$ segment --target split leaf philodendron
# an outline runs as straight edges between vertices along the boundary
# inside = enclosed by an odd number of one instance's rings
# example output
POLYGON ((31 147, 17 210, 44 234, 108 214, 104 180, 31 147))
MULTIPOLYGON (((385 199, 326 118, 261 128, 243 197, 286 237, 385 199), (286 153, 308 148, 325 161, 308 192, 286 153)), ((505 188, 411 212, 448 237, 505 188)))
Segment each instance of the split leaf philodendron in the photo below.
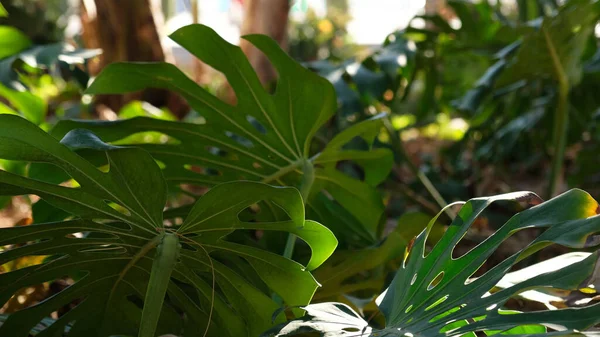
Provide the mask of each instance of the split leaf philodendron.
POLYGON ((61 121, 52 132, 58 139, 74 128, 84 128, 92 131, 105 142, 127 143, 126 137, 142 132, 153 131, 166 135, 171 140, 162 144, 139 144, 164 165, 163 173, 170 186, 177 188, 183 183, 210 187, 220 183, 236 180, 250 180, 279 185, 300 187, 303 175, 309 170, 314 173, 314 179, 307 193, 307 212, 310 217, 328 226, 344 244, 363 246, 377 242, 381 229, 380 222, 384 208, 381 197, 374 187, 386 178, 393 164, 392 152, 382 148, 366 150, 345 147, 354 138, 362 138, 369 146, 382 127, 380 115, 342 131, 317 152, 314 145, 315 134, 335 113, 337 106, 335 91, 329 82, 301 66, 287 55, 274 40, 262 35, 251 35, 243 37, 267 55, 280 76, 274 94, 264 89, 252 67, 240 48, 228 43, 207 26, 192 25, 180 29, 171 35, 172 39, 207 64, 225 75, 236 94, 236 105, 225 103, 199 86, 173 65, 166 63, 115 63, 106 67, 87 90, 87 94, 120 94, 151 87, 168 89, 180 93, 203 118, 200 124, 161 121, 150 118, 136 118, 114 122, 92 121, 61 121), (355 178, 341 172, 336 166, 341 161, 350 161, 361 167, 363 179, 355 178))
POLYGON ((378 306, 385 319, 385 327, 380 329, 373 327, 347 305, 339 303, 320 303, 305 307, 307 313, 304 318, 285 323, 267 332, 263 336, 291 336, 306 333, 328 337, 395 336, 476 336, 475 332, 484 332, 488 335, 501 332, 510 334, 559 336, 575 334, 600 322, 600 303, 586 307, 520 313, 502 310, 508 299, 524 291, 549 287, 566 290, 593 289, 599 286, 597 278, 592 278, 598 260, 597 241, 588 239, 600 231, 600 217, 597 213, 599 204, 586 192, 579 190, 572 190, 564 194, 515 215, 491 236, 467 253, 457 258, 453 258, 453 250, 479 215, 494 202, 506 200, 534 200, 539 198, 532 193, 514 193, 492 197, 472 199, 463 205, 457 217, 430 252, 426 252, 426 241, 435 220, 417 237, 406 259, 388 288, 377 300, 378 306), (592 250, 592 254, 563 268, 539 274, 500 290, 490 293, 517 262, 552 244, 559 244, 570 248, 592 250), (526 228, 546 229, 526 247, 501 262, 479 277, 472 277, 499 246, 511 235, 526 228), (546 326, 559 331, 547 332, 546 326))
POLYGON ((124 335, 153 337, 156 333, 176 333, 185 336, 202 336, 206 328, 212 336, 255 336, 272 325, 271 315, 280 305, 271 296, 276 292, 286 305, 307 305, 318 285, 309 272, 326 260, 336 247, 336 239, 327 228, 313 221, 305 221, 303 204, 299 191, 290 187, 273 187, 257 182, 233 182, 216 186, 198 200, 179 226, 163 225, 163 212, 167 196, 167 185, 158 165, 145 150, 107 145, 87 130, 74 130, 59 141, 24 119, 13 115, 0 115, 0 158, 52 164, 63 170, 76 182, 75 187, 51 184, 0 170, 0 195, 37 195, 46 202, 69 213, 70 219, 58 222, 0 229, 0 246, 12 247, 0 253, 0 265, 25 256, 48 256, 43 263, 0 274, 0 302, 4 303, 21 289, 68 276, 74 284, 38 304, 11 314, 0 327, 0 336, 26 337, 31 329, 59 308, 74 303, 74 307, 37 336, 58 336, 68 327, 70 337, 124 335), (284 231, 298 236, 312 248, 312 255, 305 267, 274 253, 228 240, 228 235, 237 230, 284 231), (280 208, 288 218, 269 222, 240 220, 238 213, 265 199, 280 208), (101 170, 71 150, 91 148, 104 153, 108 166, 101 170))

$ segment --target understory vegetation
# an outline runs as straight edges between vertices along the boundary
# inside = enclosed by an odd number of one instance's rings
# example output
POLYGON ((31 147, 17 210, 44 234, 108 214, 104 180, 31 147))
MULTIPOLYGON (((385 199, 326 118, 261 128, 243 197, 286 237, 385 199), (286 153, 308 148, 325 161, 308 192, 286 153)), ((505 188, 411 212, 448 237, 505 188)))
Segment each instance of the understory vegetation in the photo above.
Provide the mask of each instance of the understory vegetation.
POLYGON ((94 77, 87 70, 103 51, 81 48, 59 41, 56 30, 47 30, 48 40, 34 36, 8 21, 21 8, 18 2, 0 1, 0 202, 3 207, 0 228, 0 337, 177 336, 185 337, 298 336, 352 337, 483 336, 495 335, 544 336, 595 335, 600 321, 599 280, 600 186, 600 102, 597 97, 600 52, 596 30, 600 19, 600 3, 594 0, 520 1, 508 11, 499 2, 448 0, 448 13, 418 15, 407 28, 392 33, 376 49, 345 45, 345 20, 319 19, 310 13, 308 23, 292 25, 298 29, 289 55, 275 39, 256 33, 242 38, 266 56, 278 79, 266 85, 242 48, 228 42, 210 27, 197 23, 177 29, 169 38, 227 81, 221 88, 202 84, 176 65, 166 62, 112 62, 94 77), (190 112, 182 117, 165 106, 153 106, 135 94, 164 92, 183 101, 190 112), (105 97, 137 97, 107 116, 105 97), (308 28, 320 33, 307 36, 308 28))

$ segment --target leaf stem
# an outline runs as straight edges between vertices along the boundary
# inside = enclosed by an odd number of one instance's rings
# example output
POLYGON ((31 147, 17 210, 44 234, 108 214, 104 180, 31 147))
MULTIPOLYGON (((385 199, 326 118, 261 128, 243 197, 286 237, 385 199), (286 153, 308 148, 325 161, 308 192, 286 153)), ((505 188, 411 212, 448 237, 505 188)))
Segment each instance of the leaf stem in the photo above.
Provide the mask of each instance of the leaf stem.
POLYGON ((170 233, 166 233, 162 236, 162 240, 157 249, 156 255, 153 262, 149 281, 145 296, 139 333, 138 337, 154 337, 160 315, 172 272, 177 262, 180 248, 179 239, 177 235, 170 233))
MULTIPOLYGON (((311 161, 307 159, 302 159, 302 167, 303 175, 301 184, 299 189, 303 200, 304 204, 306 204, 315 178, 314 171, 314 167, 311 161)), ((289 233, 288 237, 284 251, 283 256, 289 259, 292 259, 293 252, 295 245, 296 239, 296 235, 289 233)))
POLYGON ((561 63, 554 45, 548 32, 544 26, 541 27, 548 50, 552 60, 558 84, 558 100, 556 109, 554 114, 553 133, 553 137, 552 141, 553 147, 553 152, 552 165, 548 191, 548 197, 551 198, 557 194, 563 182, 563 171, 564 155, 566 146, 567 130, 567 126, 569 121, 568 108, 569 80, 567 75, 561 63))
POLYGON ((286 166, 279 169, 279 170, 272 174, 264 178, 263 178, 261 182, 265 183, 269 183, 275 181, 285 175, 289 173, 302 166, 305 159, 299 159, 286 166))

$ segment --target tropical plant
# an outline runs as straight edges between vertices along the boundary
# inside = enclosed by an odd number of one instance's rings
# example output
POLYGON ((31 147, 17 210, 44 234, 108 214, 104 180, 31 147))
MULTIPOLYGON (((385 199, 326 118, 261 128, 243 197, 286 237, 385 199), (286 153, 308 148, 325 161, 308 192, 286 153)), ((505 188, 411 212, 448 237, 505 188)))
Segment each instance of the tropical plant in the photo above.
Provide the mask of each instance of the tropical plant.
POLYGON ((74 282, 68 288, 38 304, 11 314, 0 328, 0 335, 25 336, 39 322, 59 308, 73 302, 77 305, 39 335, 57 335, 68 327, 70 336, 138 334, 142 336, 155 336, 155 331, 196 336, 204 329, 231 336, 254 336, 270 326, 271 313, 280 306, 271 296, 273 291, 287 305, 308 304, 318 284, 308 272, 321 264, 335 250, 336 240, 329 230, 316 222, 304 220, 304 207, 299 192, 293 188, 278 188, 255 182, 239 182, 224 184, 214 188, 193 205, 180 226, 165 225, 163 211, 166 201, 167 185, 157 164, 147 152, 141 149, 113 146, 100 142, 96 136, 84 130, 74 130, 59 141, 20 117, 3 115, 0 120, 0 156, 5 159, 47 163, 58 166, 73 179, 69 186, 46 183, 0 170, 0 195, 34 194, 70 214, 70 220, 1 229, 0 246, 13 246, 0 254, 0 265, 25 256, 46 256, 43 263, 0 274, 0 294, 3 303, 21 289, 66 276, 74 282), (228 240, 227 236, 237 230, 285 231, 296 235, 307 242, 313 253, 306 267, 273 253, 228 240), (277 221, 241 220, 238 213, 262 200, 268 201, 287 216, 277 221), (101 170, 72 151, 88 148, 103 151, 109 164, 101 170))
MULTIPOLYGON (((236 96, 235 103, 225 103, 197 85, 173 65, 164 63, 119 63, 108 66, 89 87, 87 94, 120 94, 152 87, 173 90, 185 97, 197 114, 186 122, 177 122, 157 109, 148 116, 140 102, 125 108, 117 121, 62 120, 48 133, 17 115, 26 110, 0 116, 0 159, 26 163, 23 170, 0 172, 0 195, 36 195, 32 225, 0 229, 0 298, 7 302, 46 282, 60 280, 70 285, 36 304, 19 307, 0 317, 0 336, 129 336, 152 337, 167 333, 182 336, 236 336, 281 335, 315 331, 326 336, 460 335, 476 331, 544 334, 548 330, 539 324, 562 324, 568 329, 584 329, 597 322, 598 305, 583 308, 505 315, 505 300, 532 288, 545 286, 592 291, 597 242, 590 237, 599 231, 598 204, 586 193, 577 189, 517 214, 493 235, 460 258, 452 258, 458 243, 491 203, 502 200, 539 201, 534 194, 521 193, 469 200, 456 215, 449 207, 443 210, 455 220, 445 233, 435 217, 422 233, 424 214, 405 214, 391 234, 384 218, 384 203, 377 186, 387 178, 394 161, 391 150, 372 146, 384 127, 390 130, 390 122, 385 115, 361 116, 353 124, 325 134, 319 133, 335 115, 337 104, 334 85, 293 61, 271 38, 255 35, 244 37, 268 56, 280 76, 273 93, 264 89, 241 49, 226 42, 207 26, 193 25, 177 30, 171 37, 210 66, 225 74, 236 96), (517 277, 503 278, 513 266, 552 243, 594 252, 567 267, 521 281, 517 277), (478 278, 473 276, 496 249, 514 233, 527 228, 546 229, 535 241, 478 278), (388 290, 379 297, 380 316, 372 298, 388 284, 388 290), (369 323, 354 311, 376 315, 369 323), (344 302, 308 305, 311 300, 344 302), (426 255, 426 243, 438 242, 426 255), (390 285, 389 271, 398 270, 390 285), (313 297, 321 281, 323 289, 313 297), (56 310, 59 318, 48 317, 56 310)), ((387 73, 381 80, 399 90, 408 90, 401 76, 408 76, 415 56, 409 40, 390 40, 387 46, 359 68, 387 73)), ((17 94, 10 105, 24 104, 17 94)))
MULTIPOLYGON (((469 129, 455 146, 439 153, 454 176, 468 175, 473 182, 478 180, 478 167, 493 164, 504 175, 511 175, 517 170, 545 170, 547 161, 552 162, 553 171, 549 175, 548 194, 554 195, 565 186, 561 183, 565 168, 564 149, 581 143, 592 132, 598 105, 594 97, 597 74, 597 40, 593 33, 600 11, 597 1, 583 0, 565 1, 559 5, 553 1, 520 1, 514 13, 507 12, 499 2, 450 0, 446 3, 455 15, 450 19, 435 15, 420 16, 407 28, 389 35, 381 47, 372 54, 358 62, 351 60, 337 64, 321 61, 308 65, 332 81, 342 105, 338 123, 350 125, 380 111, 389 111, 390 119, 388 130, 398 164, 407 166, 430 194, 423 196, 443 206, 446 199, 460 194, 455 190, 449 195, 441 182, 451 179, 431 168, 415 166, 404 152, 399 133, 409 128, 423 131, 423 127, 436 123, 439 114, 465 119, 469 129), (425 20, 426 26, 417 28, 417 20, 425 20), (471 156, 475 159, 469 162, 463 159, 471 156)), ((578 171, 587 171, 583 159, 576 157, 578 171)), ((569 181, 595 181, 581 175, 569 181)))
MULTIPOLYGON (((89 129, 106 142, 114 142, 136 133, 154 131, 168 136, 172 141, 165 144, 143 144, 139 146, 149 151, 154 158, 164 164, 163 174, 173 190, 181 189, 181 183, 210 187, 219 183, 243 179, 299 188, 307 205, 307 214, 312 218, 325 224, 336 234, 342 246, 363 246, 377 242, 381 229, 380 222, 384 208, 380 195, 374 187, 386 178, 392 166, 392 155, 388 149, 368 149, 381 127, 381 116, 376 116, 341 132, 323 147, 315 143, 315 134, 336 112, 336 96, 331 84, 298 64, 285 54, 274 41, 264 36, 252 35, 244 37, 268 56, 280 76, 274 93, 270 94, 261 85, 254 71, 239 47, 229 44, 208 27, 200 25, 191 25, 177 31, 170 37, 213 68, 225 74, 237 97, 237 105, 227 104, 205 91, 174 66, 166 63, 117 63, 109 65, 95 80, 87 90, 88 94, 110 94, 130 92, 150 87, 173 90, 182 95, 203 119, 200 123, 165 122, 150 118, 137 118, 115 122, 81 121, 61 121, 51 133, 60 139, 73 128, 89 129), (336 164, 350 161, 355 164, 349 175, 338 170, 336 164), (356 138, 363 139, 364 148, 348 148, 348 143, 356 138), (206 41, 203 46, 198 45, 198 41, 206 41)), ((290 240, 287 248, 289 253, 294 240, 290 240)))
MULTIPOLYGON (((499 60, 486 73, 471 91, 466 94, 461 103, 462 107, 473 111, 480 108, 487 95, 491 94, 493 90, 503 91, 503 96, 511 92, 532 89, 527 99, 532 101, 531 92, 536 90, 540 92, 546 105, 555 104, 552 125, 552 171, 550 175, 549 195, 556 195, 563 180, 564 155, 569 133, 569 116, 578 111, 578 122, 584 124, 592 119, 591 114, 584 109, 570 108, 569 92, 580 83, 584 74, 584 58, 591 56, 589 49, 597 50, 595 39, 593 36, 594 28, 600 18, 600 5, 597 1, 583 0, 570 0, 555 13, 531 24, 535 29, 526 30, 522 40, 510 45, 497 55, 499 60)), ((537 124, 541 119, 542 115, 538 113, 539 109, 517 117, 520 122, 529 119, 528 125, 537 124)), ((514 129, 516 124, 510 119, 504 130, 514 129)), ((581 130, 577 124, 576 129, 581 130)))
POLYGON ((302 319, 290 321, 272 329, 262 336, 287 336, 314 333, 327 337, 342 336, 475 336, 477 331, 490 334, 545 335, 551 336, 575 334, 600 322, 600 303, 582 308, 570 308, 552 311, 518 312, 507 310, 504 306, 508 299, 525 291, 549 287, 566 290, 588 289, 593 292, 597 282, 594 272, 598 257, 598 244, 590 239, 600 228, 597 203, 586 191, 572 190, 544 203, 533 193, 521 192, 491 197, 472 199, 463 205, 455 219, 446 232, 430 251, 425 248, 435 217, 426 229, 417 236, 402 265, 389 287, 378 299, 379 308, 385 319, 384 328, 373 327, 349 307, 339 303, 314 304, 304 307, 306 314, 302 319), (552 244, 557 244, 576 249, 590 249, 594 251, 585 258, 560 269, 534 275, 496 292, 495 287, 519 261, 552 244), (507 200, 526 201, 537 205, 515 215, 496 232, 476 247, 459 257, 454 257, 456 248, 471 225, 492 203, 507 200), (478 277, 473 276, 505 239, 526 228, 542 228, 546 230, 531 242, 527 246, 478 277))

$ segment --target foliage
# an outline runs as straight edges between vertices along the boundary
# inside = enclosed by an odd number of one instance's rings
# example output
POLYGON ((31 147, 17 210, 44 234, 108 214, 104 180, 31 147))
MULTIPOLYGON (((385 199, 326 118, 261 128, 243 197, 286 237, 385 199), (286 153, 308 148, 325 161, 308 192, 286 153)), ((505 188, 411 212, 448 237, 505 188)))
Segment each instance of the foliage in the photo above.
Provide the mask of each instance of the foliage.
MULTIPOLYGON (((449 0, 448 7, 455 16, 445 17, 434 15, 417 17, 409 27, 389 35, 380 48, 366 58, 338 63, 320 61, 309 65, 333 83, 342 105, 337 128, 343 128, 382 110, 390 114, 390 137, 383 135, 379 137, 385 147, 389 141, 396 154, 397 164, 408 167, 420 184, 413 184, 410 177, 394 177, 406 186, 415 186, 418 192, 424 184, 430 194, 410 193, 418 198, 433 199, 440 205, 461 194, 455 187, 466 182, 481 182, 481 171, 491 164, 510 189, 520 185, 511 176, 520 176, 524 172, 543 171, 549 166, 554 166, 549 179, 544 175, 534 175, 553 195, 567 187, 561 183, 562 172, 578 175, 568 180, 572 186, 585 186, 575 182, 593 181, 583 175, 590 162, 587 155, 574 155, 582 141, 587 142, 586 151, 594 151, 592 143, 597 142, 594 126, 598 104, 594 96, 597 78, 597 39, 592 34, 600 13, 597 1, 583 0, 566 1, 559 6, 554 1, 520 2, 515 13, 507 12, 503 4, 486 1, 449 0), (467 132, 451 146, 434 154, 443 165, 429 164, 429 154, 417 153, 412 157, 403 150, 408 144, 400 144, 400 138, 428 138, 428 127, 440 128, 440 115, 468 126, 467 132), (566 81, 558 82, 558 73, 564 73, 566 81), (387 64, 382 60, 391 60, 393 65, 387 64), (554 48, 554 58, 548 47, 554 48), (425 21, 420 27, 418 20, 425 21)), ((479 189, 475 184, 464 186, 466 190, 479 189)))
POLYGON ((24 0, 1 0, 0 3, 10 15, 0 16, 0 25, 5 25, 14 27, 23 32, 27 38, 33 41, 37 44, 45 44, 58 42, 63 38, 63 34, 62 30, 66 22, 65 17, 72 13, 67 3, 63 1, 51 0, 42 1, 38 0, 22 1, 24 0))
MULTIPOLYGON (((376 116, 338 134, 327 144, 315 150, 314 135, 334 114, 336 105, 334 90, 329 83, 296 63, 271 40, 263 36, 253 35, 244 37, 268 56, 280 75, 275 93, 271 95, 261 85, 254 71, 240 49, 228 43, 209 28, 201 25, 193 25, 182 28, 173 34, 172 38, 210 66, 225 74, 237 97, 237 105, 228 104, 211 95, 188 78, 175 67, 165 63, 110 64, 96 79, 86 92, 92 94, 126 93, 149 87, 167 88, 180 93, 205 120, 199 124, 160 121, 149 118, 137 118, 114 122, 90 122, 61 121, 51 133, 59 138, 74 128, 85 128, 92 131, 105 141, 113 142, 140 132, 152 131, 167 135, 171 141, 164 144, 145 144, 140 146, 150 152, 153 157, 164 164, 163 174, 174 189, 181 188, 181 184, 191 184, 210 187, 220 183, 235 180, 250 180, 287 186, 295 186, 306 191, 307 214, 332 229, 343 246, 375 243, 380 233, 380 221, 384 207, 375 186, 385 179, 392 166, 391 153, 385 149, 367 149, 381 128, 380 118, 376 116), (352 161, 362 172, 362 177, 355 172, 354 178, 338 170, 336 164, 343 161, 352 161), (348 149, 347 144, 355 138, 364 139, 365 147, 348 149), (208 41, 201 48, 198 41, 208 41)), ((277 210, 261 209, 265 216, 277 216, 277 210)))
POLYGON ((56 185, 0 171, 0 192, 4 195, 36 194, 45 201, 72 214, 73 220, 2 229, 1 245, 25 244, 0 253, 2 264, 24 256, 50 256, 42 264, 23 268, 0 275, 2 287, 0 293, 4 302, 20 289, 67 276, 75 281, 70 287, 37 305, 10 315, 0 329, 0 334, 24 335, 43 318, 62 306, 77 300, 77 306, 59 319, 43 333, 52 335, 70 325, 69 336, 136 334, 138 329, 150 332, 142 336, 154 336, 159 313, 158 332, 185 331, 185 335, 195 336, 197 327, 206 327, 230 336, 255 335, 269 326, 271 314, 278 306, 270 296, 268 289, 277 293, 289 305, 307 304, 318 285, 309 272, 326 260, 337 244, 331 232, 316 222, 305 221, 303 203, 298 191, 292 188, 276 188, 253 182, 238 182, 217 186, 195 203, 180 227, 165 226, 163 212, 168 188, 158 166, 145 150, 113 146, 100 142, 96 136, 84 130, 72 131, 60 142, 18 116, 2 115, 0 119, 0 155, 6 159, 49 163, 58 166, 71 176, 78 188, 56 185), (314 253, 306 267, 277 255, 257 248, 229 241, 226 237, 235 230, 275 230, 293 233, 307 242, 314 253), (289 219, 272 222, 239 220, 238 213, 263 199, 282 209, 289 219), (106 154, 108 166, 103 172, 69 149, 98 149, 106 154), (186 321, 182 320, 176 312, 186 312, 186 321), (161 303, 166 292, 166 304, 161 303))
MULTIPOLYGON (((597 106, 594 91, 600 57, 591 34, 598 17, 597 2, 573 0, 560 7, 538 6, 545 18, 526 22, 537 17, 529 3, 519 19, 501 14, 499 4, 450 0, 449 4, 463 24, 459 27, 439 16, 422 16, 426 28, 409 27, 393 34, 370 56, 342 61, 339 54, 303 67, 283 52, 271 38, 255 35, 244 37, 266 55, 280 76, 273 91, 264 89, 243 52, 203 25, 186 26, 173 34, 172 39, 227 78, 235 98, 226 103, 200 87, 174 66, 164 63, 119 63, 108 66, 94 81, 85 95, 123 94, 148 88, 163 88, 177 92, 187 100, 195 112, 181 123, 166 111, 136 101, 124 107, 116 121, 62 120, 46 134, 53 116, 64 119, 35 87, 52 76, 75 76, 84 87, 89 79, 76 73, 84 69, 66 65, 83 63, 97 51, 66 50, 63 44, 36 46, 16 33, 11 54, 0 62, 7 79, 0 91, 5 103, 0 106, 0 195, 33 195, 33 224, 0 230, 0 295, 10 308, 0 316, 0 334, 51 336, 124 335, 154 336, 168 333, 183 336, 248 336, 304 333, 334 336, 489 335, 494 333, 560 335, 597 324, 598 306, 526 313, 505 310, 511 297, 564 308, 574 303, 564 290, 595 292, 597 261, 598 204, 584 191, 574 190, 503 220, 500 228, 488 228, 487 215, 496 211, 493 202, 511 200, 537 202, 535 194, 520 193, 469 200, 457 215, 450 206, 442 210, 454 221, 446 231, 440 214, 432 220, 406 203, 398 210, 398 191, 435 214, 438 208, 422 198, 422 188, 409 180, 416 177, 441 207, 445 197, 459 198, 476 180, 462 171, 476 172, 479 159, 502 161, 547 145, 547 128, 537 128, 559 95, 562 68, 567 75, 569 101, 590 121, 597 106), (445 158, 434 164, 415 163, 403 144, 404 128, 418 128, 423 136, 444 134, 456 116, 465 119, 470 130, 448 138, 459 149, 438 154, 445 158), (558 258, 515 271, 553 243, 581 252, 562 267, 558 258), (535 228, 538 236, 524 248, 495 264, 500 245, 507 245, 526 228, 535 228), (474 226, 490 231, 481 244, 456 259, 474 226), (451 171, 455 183, 443 191, 441 170, 451 171), (19 304, 19 297, 34 288, 43 290, 19 304), (533 60, 530 55, 554 46, 554 52, 533 60), (47 289, 58 281, 69 285, 52 294, 47 289), (473 165, 448 160, 472 155, 473 165), (524 137, 541 145, 524 148, 524 137), (559 324, 566 332, 548 332, 559 324)), ((567 144, 578 141, 582 130, 593 140, 598 130, 589 126, 568 129, 567 144)), ((328 44, 340 37, 325 21, 319 21, 328 44)), ((595 142, 591 140, 580 162, 595 163, 595 142)), ((580 166, 579 183, 593 176, 593 168, 580 166)))
POLYGON ((348 7, 347 0, 336 0, 327 2, 327 12, 325 17, 320 17, 311 9, 306 10, 305 17, 300 21, 291 19, 289 24, 288 33, 289 38, 288 47, 290 56, 301 62, 305 62, 314 61, 318 59, 338 60, 343 60, 355 54, 359 47, 353 45, 348 35, 346 28, 347 24, 350 20, 348 12, 348 7))
MULTIPOLYGON (((85 88, 89 79, 86 73, 75 65, 84 63, 88 59, 100 54, 100 50, 90 50, 76 49, 68 43, 33 39, 15 26, 15 22, 32 22, 29 20, 19 19, 20 14, 27 16, 27 8, 22 12, 18 10, 19 6, 8 0, 11 15, 3 6, 0 13, 0 85, 21 91, 25 91, 24 83, 29 82, 27 77, 48 72, 55 74, 62 72, 76 79, 85 88), (16 14, 16 21, 11 21, 16 14)), ((30 3, 36 10, 39 4, 30 3)))
POLYGON ((515 193, 485 198, 472 199, 463 205, 455 220, 431 251, 427 251, 426 244, 434 219, 423 233, 418 235, 403 264, 388 288, 378 299, 378 305, 385 318, 385 328, 381 329, 371 326, 355 312, 345 305, 337 303, 312 304, 306 307, 307 313, 303 319, 286 322, 263 336, 286 336, 312 332, 317 332, 322 336, 394 336, 418 335, 425 336, 444 336, 475 335, 475 331, 482 331, 489 335, 494 333, 521 334, 544 334, 547 326, 561 331, 550 335, 570 335, 599 322, 600 304, 578 309, 572 308, 555 311, 539 311, 527 313, 508 312, 502 309, 508 299, 526 290, 547 287, 569 290, 587 287, 589 283, 598 281, 588 279, 595 269, 598 256, 597 251, 585 258, 562 269, 539 274, 505 289, 489 294, 491 290, 516 263, 547 246, 557 244, 577 249, 592 248, 596 250, 598 246, 588 246, 587 240, 600 229, 600 218, 597 214, 598 204, 590 195, 580 190, 573 190, 515 215, 496 232, 476 247, 458 258, 453 257, 453 252, 469 228, 485 209, 495 202, 505 200, 528 201, 537 204, 540 198, 531 193, 515 193), (480 277, 472 277, 503 241, 515 233, 526 228, 543 228, 547 229, 524 248, 495 266, 480 277))

